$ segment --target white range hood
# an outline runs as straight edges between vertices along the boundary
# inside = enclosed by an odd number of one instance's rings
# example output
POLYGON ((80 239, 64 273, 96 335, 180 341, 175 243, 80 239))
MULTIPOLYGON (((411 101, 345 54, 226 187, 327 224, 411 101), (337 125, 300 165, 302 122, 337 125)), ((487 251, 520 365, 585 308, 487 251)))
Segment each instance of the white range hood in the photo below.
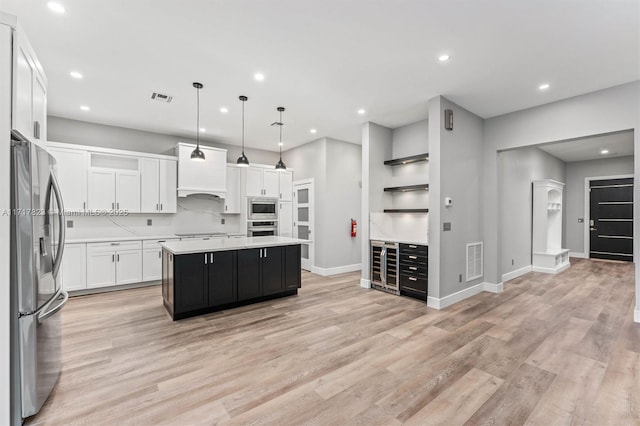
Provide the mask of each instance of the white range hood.
POLYGON ((195 161, 191 160, 191 152, 195 149, 196 145, 183 143, 179 143, 176 149, 176 155, 178 158, 178 197, 186 197, 190 195, 201 194, 206 194, 221 198, 226 198, 226 170, 227 150, 200 145, 200 149, 205 153, 205 161, 195 161))

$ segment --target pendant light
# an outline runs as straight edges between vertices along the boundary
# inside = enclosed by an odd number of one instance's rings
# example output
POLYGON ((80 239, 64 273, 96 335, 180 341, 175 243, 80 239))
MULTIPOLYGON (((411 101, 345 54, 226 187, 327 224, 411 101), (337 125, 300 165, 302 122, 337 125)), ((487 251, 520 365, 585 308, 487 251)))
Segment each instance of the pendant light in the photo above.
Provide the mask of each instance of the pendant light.
POLYGON ((237 162, 237 166, 244 167, 248 167, 249 165, 249 161, 244 152, 244 132, 245 128, 244 123, 245 119, 244 106, 245 102, 248 100, 247 96, 239 96, 239 99, 242 103, 242 153, 240 157, 238 157, 237 162))
POLYGON ((285 108, 283 107, 278 107, 277 110, 280 113, 280 117, 279 122, 273 123, 279 126, 279 150, 280 156, 279 160, 275 166, 275 169, 282 170, 286 170, 286 166, 284 162, 282 160, 282 128, 284 124, 282 120, 282 114, 285 110, 285 108))
POLYGON ((191 160, 196 161, 205 161, 205 156, 204 151, 200 150, 199 143, 199 133, 200 129, 199 122, 200 115, 199 111, 200 107, 199 96, 200 89, 204 88, 202 83, 197 82, 193 82, 193 86, 197 91, 197 121, 196 130, 197 144, 196 148, 192 151, 191 156, 191 160))

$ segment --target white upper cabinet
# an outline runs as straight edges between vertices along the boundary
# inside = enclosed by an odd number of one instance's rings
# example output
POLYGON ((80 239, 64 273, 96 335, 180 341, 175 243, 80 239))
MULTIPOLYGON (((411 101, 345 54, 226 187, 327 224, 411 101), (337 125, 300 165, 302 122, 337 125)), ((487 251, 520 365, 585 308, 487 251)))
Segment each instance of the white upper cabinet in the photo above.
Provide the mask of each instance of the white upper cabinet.
POLYGON ((240 203, 241 191, 240 168, 232 165, 227 165, 227 190, 224 202, 224 213, 231 214, 240 214, 241 205, 240 203))
POLYGON ((279 197, 281 201, 292 201, 293 197, 293 172, 287 170, 278 172, 279 176, 279 197))
POLYGON ((278 171, 271 169, 253 166, 251 166, 247 168, 246 181, 246 195, 250 197, 260 197, 279 198, 279 180, 278 171))
POLYGON ((89 173, 89 180, 88 185, 89 189, 88 204, 88 208, 91 210, 115 210, 116 188, 115 171, 104 169, 92 168, 89 173))
POLYGON ((33 140, 46 141, 47 137, 47 80, 38 61, 22 31, 16 31, 14 39, 13 80, 12 128, 17 130, 24 136, 33 140))
POLYGON ((278 230, 278 235, 286 237, 293 237, 293 203, 288 201, 279 201, 278 230))
POLYGON ((175 213, 177 210, 177 161, 169 160, 146 158, 140 159, 141 185, 141 212, 146 213, 175 213))
POLYGON ((140 177, 140 172, 136 171, 117 170, 116 173, 116 209, 136 213, 140 212, 141 200, 140 177))
POLYGON ((88 156, 86 151, 82 150, 58 148, 50 148, 50 153, 56 158, 56 175, 61 189, 65 210, 70 211, 82 211, 87 209, 87 185, 88 179, 87 172, 88 156))
POLYGON ((202 146, 199 147, 203 152, 205 156, 205 161, 193 161, 190 157, 192 152, 196 146, 191 144, 186 144, 180 143, 176 149, 177 156, 179 157, 178 166, 178 197, 184 197, 194 194, 209 194, 224 198, 226 191, 226 180, 227 170, 226 166, 227 150, 202 146))

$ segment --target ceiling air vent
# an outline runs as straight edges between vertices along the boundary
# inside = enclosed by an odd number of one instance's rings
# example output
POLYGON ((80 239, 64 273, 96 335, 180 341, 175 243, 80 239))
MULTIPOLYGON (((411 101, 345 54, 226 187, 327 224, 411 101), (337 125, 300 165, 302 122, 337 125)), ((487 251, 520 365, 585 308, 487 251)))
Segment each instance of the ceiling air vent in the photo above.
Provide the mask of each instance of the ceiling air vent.
POLYGON ((162 102, 169 103, 172 101, 173 97, 168 95, 156 92, 153 92, 150 99, 155 100, 162 102))

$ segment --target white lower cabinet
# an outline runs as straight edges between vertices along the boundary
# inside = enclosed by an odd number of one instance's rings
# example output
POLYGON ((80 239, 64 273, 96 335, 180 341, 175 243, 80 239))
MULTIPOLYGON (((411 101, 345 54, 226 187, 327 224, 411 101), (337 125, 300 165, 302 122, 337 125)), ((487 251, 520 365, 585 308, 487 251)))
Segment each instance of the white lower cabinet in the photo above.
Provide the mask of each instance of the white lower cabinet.
POLYGON ((87 288, 96 288, 117 285, 135 283, 142 281, 142 241, 134 241, 131 242, 93 243, 87 245, 87 288))
POLYGON ((147 240, 143 241, 143 258, 142 260, 143 270, 142 282, 162 280, 162 248, 159 243, 170 241, 176 241, 180 239, 168 239, 166 240, 147 240))
POLYGON ((86 244, 83 243, 79 244, 69 244, 65 245, 61 270, 62 272, 62 288, 66 291, 70 291, 83 290, 87 288, 87 273, 86 244))

